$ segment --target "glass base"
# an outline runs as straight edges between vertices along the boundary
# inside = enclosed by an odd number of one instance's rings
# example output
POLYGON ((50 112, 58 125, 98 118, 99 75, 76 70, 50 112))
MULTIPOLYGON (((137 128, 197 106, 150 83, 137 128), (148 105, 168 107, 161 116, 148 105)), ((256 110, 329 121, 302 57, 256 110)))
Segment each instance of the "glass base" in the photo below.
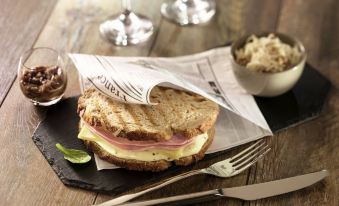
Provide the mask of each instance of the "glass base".
POLYGON ((55 104, 62 99, 63 95, 58 98, 53 100, 52 100, 48 102, 40 102, 30 99, 31 102, 36 106, 49 106, 55 104))
POLYGON ((147 18, 143 16, 138 14, 138 15, 131 11, 126 10, 118 16, 113 17, 106 21, 101 24, 99 30, 102 37, 117 45, 121 46, 125 46, 133 44, 137 44, 145 41, 149 39, 153 33, 153 25, 151 21, 147 18))
POLYGON ((198 24, 204 23, 210 20, 214 15, 216 11, 216 4, 214 0, 175 0, 177 1, 172 1, 162 4, 161 8, 161 12, 164 17, 181 25, 198 24))

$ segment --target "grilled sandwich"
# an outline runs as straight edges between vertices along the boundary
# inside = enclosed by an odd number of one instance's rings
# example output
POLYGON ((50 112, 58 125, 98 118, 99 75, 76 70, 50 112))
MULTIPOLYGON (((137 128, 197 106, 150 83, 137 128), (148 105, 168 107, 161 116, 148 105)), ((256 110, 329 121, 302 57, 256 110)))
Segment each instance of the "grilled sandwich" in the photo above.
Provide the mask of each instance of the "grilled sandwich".
POLYGON ((166 169, 173 165, 188 165, 197 161, 203 158, 206 151, 210 145, 214 136, 214 124, 220 109, 217 104, 199 95, 183 91, 176 90, 169 88, 155 87, 150 95, 151 101, 159 104, 153 105, 126 104, 114 100, 93 89, 86 90, 83 95, 79 98, 78 105, 78 112, 81 117, 79 138, 83 140, 86 146, 101 158, 116 165, 130 170, 149 171, 161 171, 166 169))

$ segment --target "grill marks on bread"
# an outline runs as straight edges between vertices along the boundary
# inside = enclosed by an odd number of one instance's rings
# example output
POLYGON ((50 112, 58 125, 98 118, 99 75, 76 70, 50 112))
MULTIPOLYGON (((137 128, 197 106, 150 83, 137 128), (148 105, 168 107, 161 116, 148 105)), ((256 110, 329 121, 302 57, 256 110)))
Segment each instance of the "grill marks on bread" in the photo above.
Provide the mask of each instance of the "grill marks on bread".
POLYGON ((159 87, 155 87, 150 95, 152 102, 159 102, 159 104, 150 106, 146 105, 126 104, 112 100, 94 89, 90 89, 85 91, 84 95, 79 98, 78 111, 84 110, 83 118, 89 125, 101 127, 113 133, 120 129, 119 137, 124 137, 133 140, 146 140, 165 141, 171 138, 175 134, 179 134, 189 138, 208 131, 214 124, 218 115, 219 109, 217 104, 205 98, 198 95, 172 89, 159 87))

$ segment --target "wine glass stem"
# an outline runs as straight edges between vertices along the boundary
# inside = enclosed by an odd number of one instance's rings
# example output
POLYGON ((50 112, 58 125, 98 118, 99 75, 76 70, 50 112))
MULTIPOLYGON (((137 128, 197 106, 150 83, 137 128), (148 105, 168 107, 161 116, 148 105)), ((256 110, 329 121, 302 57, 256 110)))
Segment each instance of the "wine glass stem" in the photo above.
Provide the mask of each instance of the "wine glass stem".
POLYGON ((122 7, 123 11, 127 11, 125 10, 130 11, 131 11, 131 1, 129 0, 122 0, 122 7))

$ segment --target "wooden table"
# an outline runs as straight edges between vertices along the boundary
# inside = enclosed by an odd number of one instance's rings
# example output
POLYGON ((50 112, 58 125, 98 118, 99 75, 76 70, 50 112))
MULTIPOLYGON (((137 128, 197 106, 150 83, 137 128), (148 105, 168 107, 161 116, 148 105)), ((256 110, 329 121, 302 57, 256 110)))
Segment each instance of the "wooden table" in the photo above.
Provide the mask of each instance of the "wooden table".
MULTIPOLYGON (((217 2, 217 15, 208 25, 191 27, 181 27, 169 22, 162 18, 159 11, 162 0, 133 1, 134 10, 147 15, 154 21, 157 31, 149 41, 139 46, 123 47, 115 47, 102 40, 98 33, 98 24, 110 15, 120 12, 121 6, 119 1, 105 0, 96 1, 92 0, 30 0, 1 0, 0 15, 0 132, 0 205, 88 205, 102 202, 111 198, 110 196, 64 186, 47 163, 31 139, 31 135, 39 122, 45 115, 47 109, 34 107, 21 93, 16 76, 17 65, 20 54, 31 47, 46 46, 64 51, 117 56, 173 56, 189 54, 206 50, 235 39, 245 32, 270 31, 284 32, 299 38, 304 44, 308 53, 308 61, 330 80, 333 85, 321 116, 317 119, 289 129, 265 140, 272 145, 272 151, 254 167, 235 177, 228 179, 221 179, 204 175, 196 176, 143 196, 139 200, 180 194, 222 187, 229 187, 257 183, 301 174, 327 168, 331 174, 324 182, 300 191, 259 201, 250 202, 228 199, 202 204, 209 205, 339 205, 339 40, 339 2, 335 0, 318 1, 286 0, 276 1, 268 0, 252 1, 226 0, 217 2)), ((77 73, 73 65, 68 61, 69 79, 67 97, 78 94, 79 90, 77 73)), ((228 153, 211 161, 211 163, 230 156, 246 146, 233 149, 228 153)))

